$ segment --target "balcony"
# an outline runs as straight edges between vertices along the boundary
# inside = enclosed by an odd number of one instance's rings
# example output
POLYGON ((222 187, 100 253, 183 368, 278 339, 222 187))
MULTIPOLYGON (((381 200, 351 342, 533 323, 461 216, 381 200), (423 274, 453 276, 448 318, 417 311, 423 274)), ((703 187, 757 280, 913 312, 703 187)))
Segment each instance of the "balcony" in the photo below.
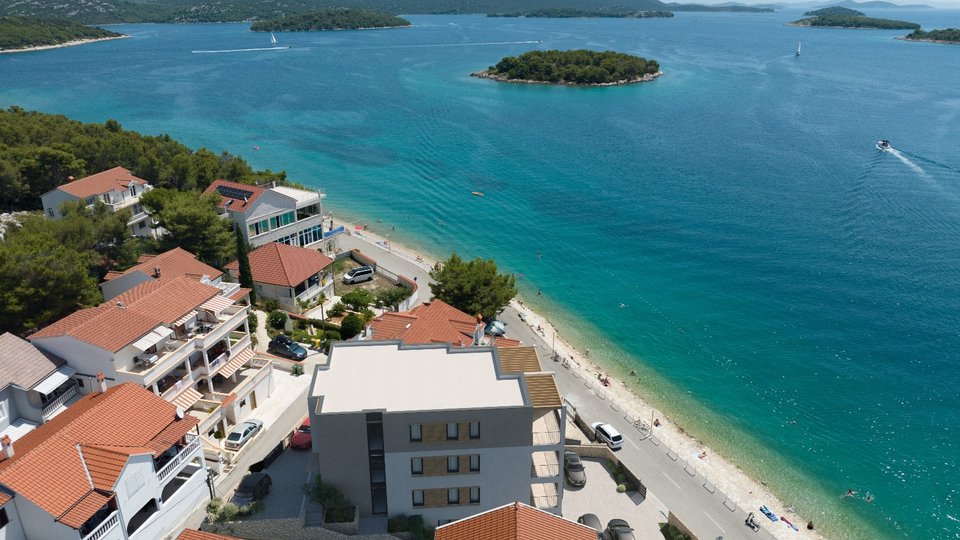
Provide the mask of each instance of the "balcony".
POLYGON ((556 411, 551 409, 547 410, 535 410, 532 426, 532 441, 534 446, 547 446, 560 445, 562 442, 562 435, 556 411))
POLYGON ((191 387, 197 375, 196 371, 184 375, 169 386, 163 385, 167 388, 160 387, 161 391, 161 397, 168 401, 171 401, 180 393, 187 388, 191 387))
POLYGON ((265 378, 270 373, 270 361, 253 358, 248 364, 249 367, 243 367, 236 372, 236 381, 233 381, 229 378, 217 378, 213 384, 215 394, 229 395, 234 392, 238 396, 243 397, 246 392, 265 378))
POLYGON ((97 540, 104 536, 120 523, 119 515, 117 511, 113 511, 98 527, 85 536, 84 536, 82 540, 97 540))
POLYGON ((198 436, 194 436, 176 455, 164 464, 156 473, 157 478, 161 485, 168 479, 196 457, 200 455, 202 451, 201 446, 201 441, 198 436))
POLYGON ((560 475, 560 467, 558 453, 553 451, 532 452, 531 463, 531 478, 552 478, 560 475))
POLYGON ((66 408, 70 401, 77 397, 77 387, 75 383, 63 393, 43 406, 42 411, 42 416, 44 421, 47 421, 66 409, 66 408))
POLYGON ((556 508, 559 504, 558 484, 554 483, 536 483, 531 485, 531 500, 530 505, 541 510, 550 510, 556 508))

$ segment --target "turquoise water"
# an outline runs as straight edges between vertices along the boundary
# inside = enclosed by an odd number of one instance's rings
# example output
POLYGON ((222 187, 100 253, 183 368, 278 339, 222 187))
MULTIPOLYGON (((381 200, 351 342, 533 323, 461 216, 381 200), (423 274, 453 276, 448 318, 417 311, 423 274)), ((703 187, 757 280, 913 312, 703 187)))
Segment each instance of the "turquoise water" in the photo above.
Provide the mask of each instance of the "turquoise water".
MULTIPOLYGON (((257 166, 287 170, 293 179, 325 189, 335 214, 356 219, 434 255, 490 256, 521 277, 523 297, 554 317, 566 337, 591 349, 592 357, 641 373, 640 389, 683 426, 761 479, 831 536, 847 538, 960 538, 958 499, 960 332, 960 47, 899 42, 899 32, 819 30, 784 27, 798 12, 767 14, 681 14, 665 20, 527 20, 458 16, 415 16, 412 29, 279 35, 289 51, 198 55, 190 50, 266 47, 268 39, 240 25, 120 26, 132 39, 0 58, 0 106, 16 105, 90 121, 118 120, 128 128, 242 154, 257 166), (656 58, 667 74, 650 85, 588 89, 496 84, 467 76, 503 57, 538 47, 612 49, 656 58), (838 497, 849 487, 876 495, 875 503, 838 497), (899 155, 874 150, 878 138, 890 138, 899 155), (803 56, 792 56, 798 40, 803 40, 803 56)), ((960 11, 894 12, 927 27, 960 26, 960 11)))

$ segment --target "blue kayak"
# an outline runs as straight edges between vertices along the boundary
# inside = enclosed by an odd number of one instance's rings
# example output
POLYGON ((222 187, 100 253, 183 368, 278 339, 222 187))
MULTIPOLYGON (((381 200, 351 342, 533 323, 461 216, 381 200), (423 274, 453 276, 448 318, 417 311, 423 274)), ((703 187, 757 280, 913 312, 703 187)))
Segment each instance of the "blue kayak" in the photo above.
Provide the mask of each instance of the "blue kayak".
POLYGON ((779 520, 778 516, 771 511, 764 505, 760 507, 760 511, 767 517, 772 521, 775 522, 779 521, 779 520))

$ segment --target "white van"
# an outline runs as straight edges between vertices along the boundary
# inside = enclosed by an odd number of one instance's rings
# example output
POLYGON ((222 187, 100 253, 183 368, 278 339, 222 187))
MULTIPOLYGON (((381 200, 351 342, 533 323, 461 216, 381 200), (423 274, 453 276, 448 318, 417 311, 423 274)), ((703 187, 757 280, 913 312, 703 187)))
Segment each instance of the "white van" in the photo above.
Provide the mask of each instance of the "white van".
POLYGON ((361 266, 352 269, 343 275, 343 282, 347 284, 352 284, 372 280, 374 277, 375 271, 373 267, 369 266, 361 266))
POLYGON ((600 422, 596 422, 591 425, 595 431, 595 433, 597 440, 604 442, 612 449, 619 449, 622 445, 623 439, 620 433, 612 426, 608 424, 600 422))

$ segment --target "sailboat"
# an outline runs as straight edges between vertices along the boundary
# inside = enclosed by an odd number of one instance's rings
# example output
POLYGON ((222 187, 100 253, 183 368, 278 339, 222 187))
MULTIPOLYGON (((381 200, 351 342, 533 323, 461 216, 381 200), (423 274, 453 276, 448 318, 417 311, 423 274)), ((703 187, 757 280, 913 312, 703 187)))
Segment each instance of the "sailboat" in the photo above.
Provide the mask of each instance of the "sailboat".
POLYGON ((275 50, 288 49, 291 47, 287 46, 279 46, 276 38, 274 34, 271 31, 271 44, 274 46, 269 50, 275 50))
POLYGON ((795 56, 800 56, 801 52, 801 43, 799 40, 798 43, 796 51, 795 56))

